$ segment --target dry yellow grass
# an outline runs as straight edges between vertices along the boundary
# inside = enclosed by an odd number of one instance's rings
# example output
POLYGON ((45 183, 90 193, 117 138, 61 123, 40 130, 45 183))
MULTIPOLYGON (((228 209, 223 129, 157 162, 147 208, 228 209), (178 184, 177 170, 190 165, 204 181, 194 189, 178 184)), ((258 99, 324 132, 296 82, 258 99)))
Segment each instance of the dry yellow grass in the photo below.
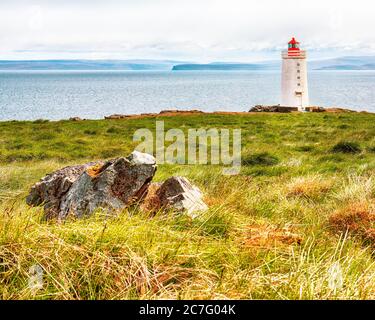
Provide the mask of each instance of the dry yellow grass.
POLYGON ((332 188, 334 182, 332 178, 324 178, 320 176, 316 175, 310 175, 312 176, 298 177, 291 181, 287 188, 287 196, 299 196, 309 198, 315 198, 323 195, 328 193, 332 188))
POLYGON ((351 235, 357 236, 364 239, 365 243, 375 246, 375 239, 374 235, 375 225, 375 205, 371 203, 365 202, 361 202, 359 203, 352 203, 340 209, 333 214, 329 218, 329 223, 331 228, 334 232, 343 233, 347 232, 351 235))

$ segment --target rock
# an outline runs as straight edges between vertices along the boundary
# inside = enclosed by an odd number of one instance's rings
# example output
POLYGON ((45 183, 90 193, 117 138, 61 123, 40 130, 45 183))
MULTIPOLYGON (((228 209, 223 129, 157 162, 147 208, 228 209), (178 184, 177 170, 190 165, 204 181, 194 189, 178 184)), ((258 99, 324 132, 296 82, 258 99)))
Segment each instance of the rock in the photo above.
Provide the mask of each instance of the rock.
POLYGON ((197 110, 196 109, 190 110, 183 110, 173 109, 171 110, 164 110, 160 111, 159 115, 160 114, 174 114, 179 113, 183 114, 198 113, 203 113, 203 111, 197 110))
POLYGON ((27 204, 31 206, 38 206, 43 204, 46 216, 49 219, 57 216, 58 214, 62 197, 67 193, 72 185, 82 173, 90 167, 101 165, 101 162, 92 162, 82 165, 70 166, 56 171, 42 178, 40 182, 37 183, 32 187, 30 192, 26 199, 27 204))
POLYGON ((202 199, 203 195, 199 188, 193 185, 185 177, 172 177, 161 183, 152 183, 148 189, 147 193, 143 199, 140 206, 141 210, 153 213, 155 213, 161 210, 173 211, 177 213, 185 213, 194 218, 196 217, 198 213, 209 209, 202 199))
POLYGON ((150 155, 134 151, 128 158, 119 158, 105 162, 90 163, 84 165, 64 168, 49 175, 44 178, 33 187, 27 199, 29 205, 38 205, 45 203, 45 212, 47 218, 57 217, 60 220, 67 218, 70 214, 79 217, 91 214, 96 208, 103 208, 111 211, 122 209, 143 197, 156 171, 156 162, 154 157, 150 155))
POLYGON ((251 112, 272 112, 287 113, 294 112, 298 111, 298 107, 289 107, 277 105, 269 106, 261 105, 257 105, 255 106, 248 111, 251 112))
POLYGON ((162 184, 163 183, 158 183, 152 182, 149 186, 147 192, 142 199, 140 203, 140 209, 145 212, 155 213, 161 209, 161 205, 159 197, 157 194, 157 192, 160 188, 162 184))
POLYGON ((341 108, 335 107, 329 107, 331 108, 326 108, 326 112, 335 113, 353 113, 358 112, 353 110, 341 108))
POLYGON ((69 121, 83 121, 83 119, 79 117, 73 117, 69 118, 69 121))
POLYGON ((132 117, 132 115, 118 114, 114 114, 112 115, 103 117, 107 120, 114 119, 123 119, 132 117))
POLYGON ((119 158, 108 162, 100 168, 92 173, 88 170, 83 173, 73 184, 68 192, 61 201, 59 218, 64 219, 71 213, 78 217, 91 213, 98 208, 106 208, 112 211, 122 209, 126 206, 140 199, 147 191, 148 186, 152 179, 156 171, 156 162, 153 156, 135 151, 127 158, 119 158))
POLYGON ((197 213, 208 209, 207 205, 202 200, 203 195, 199 188, 191 184, 187 178, 181 177, 171 177, 161 184, 160 188, 155 193, 158 198, 160 204, 160 208, 168 210, 172 209, 173 210, 180 213, 185 212, 192 217, 196 217, 197 213))
POLYGON ((141 113, 140 116, 148 116, 153 117, 157 115, 156 113, 141 113))
POLYGON ((44 205, 46 219, 56 218, 61 221, 71 215, 78 218, 91 214, 94 210, 101 208, 113 213, 137 202, 142 210, 155 213, 160 210, 166 210, 178 213, 185 213, 194 218, 200 212, 209 209, 202 199, 203 195, 199 188, 193 185, 185 177, 172 177, 161 183, 151 183, 157 168, 155 158, 151 155, 134 151, 128 158, 123 157, 107 161, 92 162, 81 165, 67 167, 49 174, 33 186, 26 200, 30 206, 44 205))
POLYGON ((310 112, 326 112, 326 109, 322 107, 316 106, 309 106, 311 107, 307 107, 306 106, 305 111, 310 112))

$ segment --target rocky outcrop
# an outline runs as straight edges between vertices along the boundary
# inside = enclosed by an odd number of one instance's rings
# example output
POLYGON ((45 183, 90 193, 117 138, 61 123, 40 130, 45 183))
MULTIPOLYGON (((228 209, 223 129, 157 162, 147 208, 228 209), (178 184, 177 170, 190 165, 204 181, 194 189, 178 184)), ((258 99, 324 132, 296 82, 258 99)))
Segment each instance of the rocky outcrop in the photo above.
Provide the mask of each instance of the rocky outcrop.
POLYGON ((197 110, 196 109, 190 110, 184 110, 172 109, 170 110, 164 110, 160 111, 159 115, 160 114, 174 114, 179 113, 183 114, 198 113, 204 113, 203 111, 197 110))
POLYGON ((156 162, 153 156, 135 151, 128 158, 120 158, 104 162, 91 163, 79 166, 68 167, 50 174, 44 178, 32 188, 30 194, 27 198, 27 204, 34 206, 44 204, 45 213, 47 218, 57 217, 60 221, 71 215, 78 217, 91 214, 96 208, 103 208, 112 211, 121 209, 143 197, 156 171, 156 162))
POLYGON ((30 192, 26 199, 27 204, 31 206, 37 206, 44 205, 45 214, 47 218, 57 217, 60 210, 60 205, 62 199, 70 189, 73 184, 83 172, 89 168, 102 165, 104 163, 98 162, 91 162, 86 164, 66 167, 47 175, 32 187, 30 192))
POLYGON ((64 221, 68 216, 81 217, 89 215, 99 208, 109 212, 113 213, 135 203, 139 204, 142 210, 150 212, 156 212, 160 210, 171 211, 178 213, 185 213, 192 217, 196 216, 199 212, 207 210, 207 205, 202 201, 203 196, 200 190, 183 177, 172 177, 161 183, 151 183, 157 168, 155 158, 151 155, 134 151, 128 158, 123 157, 108 161, 91 162, 86 164, 67 167, 49 174, 33 186, 26 200, 30 206, 37 206, 44 205, 46 219, 56 218, 64 221))
POLYGON ((115 114, 103 117, 107 120, 122 119, 129 119, 129 118, 133 119, 149 117, 167 116, 184 115, 200 114, 204 114, 204 112, 199 110, 163 110, 158 113, 149 113, 133 114, 129 115, 125 114, 115 114))
POLYGON ((172 177, 161 183, 153 183, 150 187, 148 192, 141 206, 142 209, 147 211, 156 212, 160 210, 171 211, 178 213, 185 213, 194 218, 198 213, 209 209, 203 200, 203 195, 199 188, 190 183, 190 181, 184 177, 172 177))
POLYGON ((316 106, 308 106, 310 107, 306 107, 305 110, 305 111, 310 112, 326 112, 326 109, 322 107, 316 106))
POLYGON ((132 116, 133 115, 118 114, 114 114, 112 115, 103 117, 107 120, 114 119, 120 119, 131 118, 132 116))
POLYGON ((167 209, 172 209, 178 212, 186 212, 193 217, 195 217, 197 212, 204 211, 208 209, 207 205, 203 201, 203 196, 199 188, 191 184, 187 178, 181 177, 171 177, 164 182, 156 193, 160 201, 161 208, 167 209))
POLYGON ((268 106, 266 105, 256 105, 249 110, 249 112, 274 112, 285 113, 296 112, 298 111, 298 107, 289 107, 277 105, 268 106))
POLYGON ((122 209, 126 206, 142 198, 148 187, 156 171, 156 162, 154 157, 150 155, 141 153, 135 151, 127 158, 119 158, 108 162, 94 170, 87 170, 74 182, 69 191, 63 198, 60 206, 59 219, 64 219, 71 213, 78 217, 91 213, 98 208, 105 208, 111 211, 122 209))
POLYGON ((335 107, 331 107, 329 108, 325 108, 326 112, 333 113, 356 113, 357 111, 352 110, 343 108, 335 107))
MULTIPOLYGON (((299 111, 297 107, 291 107, 276 105, 266 106, 268 105, 256 105, 249 110, 249 112, 269 112, 286 113, 295 112, 299 111)), ((327 112, 334 113, 353 112, 357 112, 348 109, 338 108, 328 108, 317 106, 308 106, 303 109, 307 112, 327 112)))
MULTIPOLYGON (((116 114, 104 117, 108 120, 115 119, 138 119, 147 118, 170 117, 178 116, 201 115, 237 115, 241 116, 248 115, 249 112, 269 112, 284 113, 297 112, 299 111, 297 107, 292 107, 277 105, 256 105, 247 112, 227 111, 222 111, 206 112, 198 110, 163 110, 158 113, 145 113, 128 115, 124 114, 116 114)), ((328 108, 316 106, 310 106, 305 108, 305 111, 310 112, 329 112, 333 113, 352 112, 356 112, 356 111, 340 108, 328 108)))

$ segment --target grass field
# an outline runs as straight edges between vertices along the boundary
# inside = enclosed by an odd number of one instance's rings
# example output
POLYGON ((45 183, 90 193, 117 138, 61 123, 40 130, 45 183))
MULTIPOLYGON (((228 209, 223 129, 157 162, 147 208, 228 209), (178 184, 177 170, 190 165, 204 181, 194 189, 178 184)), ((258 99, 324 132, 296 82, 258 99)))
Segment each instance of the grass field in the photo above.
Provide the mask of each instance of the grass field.
POLYGON ((45 122, 0 122, 0 299, 292 299, 375 299, 375 114, 355 113, 306 113, 301 114, 195 115, 158 118, 165 121, 166 129, 179 128, 186 131, 190 128, 242 128, 242 166, 240 175, 224 176, 219 165, 160 165, 154 180, 161 181, 172 175, 186 176, 203 190, 210 210, 194 220, 184 216, 174 217, 160 214, 152 218, 133 207, 112 218, 106 218, 99 212, 90 218, 61 224, 43 221, 41 208, 29 208, 25 203, 25 198, 31 186, 47 173, 67 165, 128 155, 136 145, 131 138, 137 128, 155 128, 155 118, 114 120, 45 122), (35 265, 40 265, 44 273, 42 288, 31 290, 29 286, 30 270, 35 265))

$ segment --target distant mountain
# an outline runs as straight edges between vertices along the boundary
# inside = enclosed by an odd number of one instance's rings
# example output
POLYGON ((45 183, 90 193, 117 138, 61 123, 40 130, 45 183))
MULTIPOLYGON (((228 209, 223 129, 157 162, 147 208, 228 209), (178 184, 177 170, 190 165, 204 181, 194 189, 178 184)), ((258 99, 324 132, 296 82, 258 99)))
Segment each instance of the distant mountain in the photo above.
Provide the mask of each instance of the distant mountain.
POLYGON ((212 63, 214 64, 185 64, 175 65, 172 70, 174 71, 187 70, 239 70, 257 70, 262 69, 262 67, 256 64, 223 64, 225 63, 216 64, 212 63))
POLYGON ((0 60, 0 70, 156 70, 171 70, 175 64, 184 63, 180 61, 160 60, 36 60, 10 61, 0 60))
POLYGON ((184 71, 191 70, 189 71, 200 70, 213 70, 211 71, 221 70, 225 71, 226 70, 272 70, 277 69, 280 62, 274 63, 275 62, 259 63, 236 63, 214 62, 216 63, 202 64, 183 64, 175 65, 172 70, 175 71, 184 71))
POLYGON ((312 61, 309 62, 309 68, 316 70, 375 70, 375 56, 348 56, 346 57, 342 57, 331 59, 312 61))
POLYGON ((365 65, 358 66, 348 65, 336 65, 328 66, 317 69, 315 70, 375 70, 375 64, 367 64, 365 65))
MULTIPOLYGON (((126 70, 134 70, 167 71, 210 70, 214 71, 245 70, 281 70, 281 60, 256 62, 252 63, 228 62, 216 62, 205 64, 200 64, 183 61, 134 59, 132 60, 25 60, 21 61, 13 60, 0 60, 0 70, 126 70)), ((330 59, 308 61, 308 70, 375 70, 375 56, 349 56, 330 59)))
MULTIPOLYGON (((308 61, 308 69, 311 70, 375 70, 375 56, 355 56, 351 57, 343 57, 331 59, 317 60, 308 61)), ((280 70, 281 66, 281 60, 279 61, 270 61, 247 64, 249 63, 233 63, 218 62, 207 64, 185 64, 175 65, 172 70, 176 71, 189 70, 265 70, 280 70)))

